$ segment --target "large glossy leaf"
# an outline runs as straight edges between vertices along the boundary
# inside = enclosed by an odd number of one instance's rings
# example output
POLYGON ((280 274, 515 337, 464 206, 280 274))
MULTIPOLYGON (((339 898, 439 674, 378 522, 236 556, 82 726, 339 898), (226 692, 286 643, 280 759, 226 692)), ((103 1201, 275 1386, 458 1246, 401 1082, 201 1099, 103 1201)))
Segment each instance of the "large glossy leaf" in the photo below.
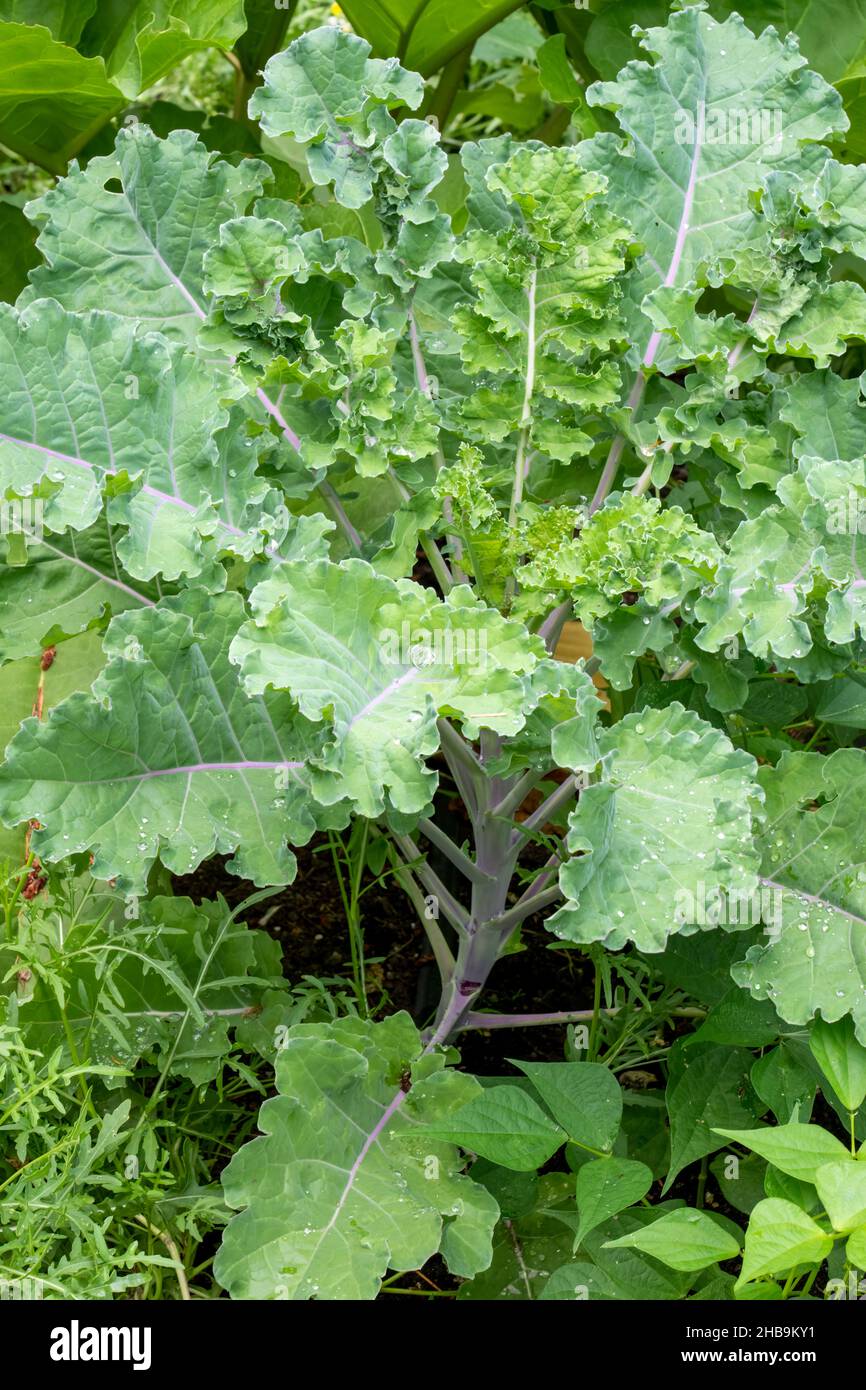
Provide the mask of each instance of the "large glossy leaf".
POLYGON ((479 36, 519 7, 523 0, 470 0, 458 7, 450 0, 348 0, 343 8, 354 29, 371 43, 376 54, 384 57, 395 55, 408 67, 429 76, 462 51, 472 45, 479 36))
POLYGON ((146 0, 125 4, 39 4, 32 0, 13 0, 0 6, 0 139, 5 146, 57 173, 119 111, 189 54, 211 46, 229 48, 245 27, 243 0, 146 0))
POLYGON ((276 1064, 277 1097, 266 1101, 259 1116, 263 1135, 240 1149, 222 1175, 228 1204, 243 1211, 228 1226, 215 1265, 215 1276, 234 1298, 351 1300, 374 1298, 386 1269, 415 1269, 440 1250, 452 1272, 469 1277, 490 1264, 492 1231, 499 1209, 488 1191, 461 1173, 463 1162, 453 1145, 429 1137, 429 1127, 444 1123, 480 1090, 474 1078, 445 1068, 443 1053, 423 1055, 419 1035, 407 1014, 399 1013, 378 1024, 351 1018, 321 1025, 299 1025, 290 1031, 276 1064))

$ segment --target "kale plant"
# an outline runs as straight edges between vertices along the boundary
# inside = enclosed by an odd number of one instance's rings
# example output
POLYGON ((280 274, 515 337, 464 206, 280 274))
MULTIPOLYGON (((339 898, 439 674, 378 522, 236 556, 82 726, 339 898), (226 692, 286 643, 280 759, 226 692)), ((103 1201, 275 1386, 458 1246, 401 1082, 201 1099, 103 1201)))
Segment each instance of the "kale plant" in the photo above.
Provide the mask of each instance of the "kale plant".
POLYGON ((866 1046, 866 861, 858 831, 866 753, 856 742, 864 705, 866 430, 856 345, 866 340, 864 168, 833 158, 848 121, 839 95, 788 40, 692 6, 641 35, 642 56, 585 93, 599 133, 571 145, 494 134, 447 153, 434 120, 422 119, 423 77, 335 25, 309 31, 271 58, 249 104, 271 156, 220 158, 186 130, 159 137, 140 121, 28 206, 42 258, 15 306, 0 305, 0 491, 11 516, 0 579, 0 658, 8 664, 87 641, 75 689, 12 736, 0 774, 0 815, 43 866, 80 861, 138 909, 156 865, 181 876, 216 854, 259 889, 293 882, 296 846, 365 821, 417 913, 441 976, 441 1001, 426 1029, 401 1012, 376 1023, 356 1015, 284 1028, 259 1137, 237 1151, 222 1179, 232 1209, 214 1273, 234 1298, 374 1298, 387 1271, 415 1270, 437 1251, 473 1298, 510 1288, 500 1215, 541 1221, 546 1297, 630 1296, 624 1246, 668 1264, 671 1283, 649 1297, 687 1297, 743 1247, 738 1226, 695 1208, 635 1209, 613 1246, 603 1222, 644 1197, 654 1173, 618 1150, 624 1096, 612 1070, 591 1060, 522 1064, 522 1083, 487 1085, 455 1066, 454 1042, 469 1029, 586 1020, 592 1009, 501 1016, 484 1005, 489 973, 537 913, 564 948, 671 958, 699 934, 717 955, 723 997, 746 1031, 707 1022, 692 1069, 680 1043, 670 1061, 671 1181, 732 1137, 818 1193, 830 1230, 778 1182, 751 1225, 739 1286, 821 1262, 844 1236, 862 1268, 866 1211, 855 1145, 865 1082, 846 1085, 866 1046), (852 1126, 850 1146, 804 1122, 761 1071, 749 1115, 736 1098, 753 1033, 795 1037, 815 1018, 827 1045, 818 1060, 852 1126), (579 1153, 577 1218, 556 1172, 522 1209, 501 1175, 534 1173, 565 1145, 579 1153), (279 149, 304 169, 297 199, 286 198, 273 169, 279 149), (564 659, 563 630, 578 621, 593 640, 588 663, 564 659), (735 1097, 723 1112, 706 1108, 721 1065, 735 1097), (808 705, 817 733, 808 749, 789 734, 808 705), (462 803, 462 832, 442 813, 444 780, 462 803), (748 1119, 783 1109, 780 1126, 753 1134, 748 1119), (819 729, 843 730, 828 753, 819 729))

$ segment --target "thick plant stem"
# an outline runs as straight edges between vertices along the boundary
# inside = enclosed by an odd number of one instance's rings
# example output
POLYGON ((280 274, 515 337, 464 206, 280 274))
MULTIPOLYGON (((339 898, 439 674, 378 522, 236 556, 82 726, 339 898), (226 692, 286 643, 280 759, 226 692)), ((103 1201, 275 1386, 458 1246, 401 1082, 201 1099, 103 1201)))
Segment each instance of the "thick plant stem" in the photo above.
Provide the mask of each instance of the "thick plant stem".
POLYGON ((454 975, 443 995, 436 1023, 437 1033, 447 1026, 446 1037, 458 1029, 482 990, 495 963, 506 943, 508 935, 501 924, 518 850, 511 844, 511 823, 495 815, 491 801, 510 790, 510 784, 485 778, 480 788, 478 811, 472 816, 477 865, 484 875, 483 881, 473 881, 469 920, 465 934, 461 937, 454 975))

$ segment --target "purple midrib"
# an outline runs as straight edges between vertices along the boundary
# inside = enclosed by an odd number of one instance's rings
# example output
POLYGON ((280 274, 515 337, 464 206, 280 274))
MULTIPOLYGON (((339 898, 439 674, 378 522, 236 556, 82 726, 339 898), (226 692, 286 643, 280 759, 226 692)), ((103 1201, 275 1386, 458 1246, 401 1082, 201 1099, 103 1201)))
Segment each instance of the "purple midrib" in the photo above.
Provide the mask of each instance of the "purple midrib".
MULTIPOLYGON (((697 181, 697 174, 703 142, 705 122, 705 100, 703 92, 698 102, 698 119, 688 181, 685 193, 683 207, 670 263, 663 283, 664 287, 670 288, 675 285, 687 238, 691 213, 697 181)), ((651 367, 663 335, 659 330, 654 330, 650 336, 643 360, 643 367, 651 367)))
MULTIPOLYGON (((100 473, 105 476, 116 476, 120 470, 114 467, 98 465, 80 457, 67 454, 50 446, 18 438, 0 431, 0 440, 23 448, 30 449, 59 461, 92 473, 100 473)), ((139 490, 162 503, 166 503, 177 506, 193 514, 198 509, 176 494, 170 494, 144 483, 139 490)), ((242 536, 247 533, 220 520, 220 527, 231 534, 242 536)))
POLYGON ((148 769, 144 772, 88 781, 87 785, 111 784, 129 782, 143 782, 156 777, 211 772, 254 770, 275 770, 279 769, 298 770, 305 766, 304 762, 241 760, 230 762, 205 762, 161 769, 148 769))

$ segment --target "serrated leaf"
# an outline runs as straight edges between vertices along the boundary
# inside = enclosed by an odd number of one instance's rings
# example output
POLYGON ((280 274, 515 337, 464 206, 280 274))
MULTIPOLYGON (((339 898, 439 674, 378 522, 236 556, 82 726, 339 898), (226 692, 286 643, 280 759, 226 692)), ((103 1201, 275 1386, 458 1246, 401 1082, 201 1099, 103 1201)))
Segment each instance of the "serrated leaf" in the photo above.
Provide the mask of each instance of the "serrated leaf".
POLYGON ((245 160, 237 167, 215 158, 191 131, 175 131, 162 141, 143 123, 119 131, 113 155, 92 158, 84 170, 74 169, 25 210, 40 230, 37 246, 46 262, 31 273, 31 287, 21 302, 46 295, 56 299, 70 310, 107 309, 190 343, 206 315, 207 301, 203 291, 203 255, 217 238, 221 224, 244 213, 255 196, 261 193, 268 166, 257 160, 245 160), (111 255, 104 253, 110 239, 111 255))
POLYGON ((263 1135, 240 1149, 222 1175, 227 1202, 243 1212, 228 1225, 215 1264, 215 1276, 234 1298, 373 1299, 387 1269, 416 1269, 444 1245, 452 1272, 468 1277, 489 1265, 497 1206, 488 1192, 461 1173, 462 1161, 453 1146, 431 1138, 430 1129, 449 1120, 479 1088, 475 1079, 445 1068, 442 1055, 421 1058, 420 1036, 406 1013, 399 1013, 378 1024, 347 1017, 328 1024, 299 1025, 291 1029, 276 1064, 277 1097, 266 1101, 259 1116, 263 1135), (400 1074, 414 1062, 413 1083, 409 1091, 400 1090, 400 1074))
POLYGON ((197 358, 154 334, 142 334, 132 322, 95 310, 82 315, 65 312, 54 300, 37 300, 20 312, 0 305, 0 356, 9 386, 0 406, 0 489, 5 495, 39 499, 39 520, 48 531, 86 530, 99 519, 107 491, 107 518, 128 528, 116 551, 129 573, 139 579, 191 577, 217 589, 225 585, 225 573, 214 561, 226 549, 250 559, 263 545, 261 530, 283 533, 288 517, 276 492, 256 474, 256 446, 245 440, 242 416, 222 404, 240 389, 222 374, 203 375, 197 358))
POLYGON ((349 796, 364 815, 381 815, 387 795, 398 810, 416 813, 427 804, 436 781, 422 760, 437 749, 436 714, 453 713, 472 736, 480 726, 516 733, 523 724, 524 686, 519 673, 531 671, 545 649, 521 627, 481 604, 464 585, 454 588, 444 602, 408 580, 393 581, 377 574, 364 561, 348 560, 339 565, 326 561, 282 564, 252 592, 251 604, 257 618, 243 626, 232 644, 231 658, 241 666, 246 690, 257 694, 270 687, 289 691, 306 718, 323 722, 332 735, 312 777, 316 795, 326 803, 349 796))
POLYGON ((103 645, 110 660, 90 694, 75 694, 58 706, 44 723, 29 719, 11 744, 0 772, 0 814, 8 825, 35 818, 42 828, 33 835, 33 850, 48 863, 91 849, 95 877, 116 879, 121 890, 143 894, 149 867, 157 855, 173 873, 188 873, 213 852, 234 853, 228 869, 261 885, 292 881, 295 865, 285 842, 305 843, 316 828, 313 804, 301 778, 317 738, 286 696, 248 697, 226 652, 244 614, 236 593, 210 598, 200 590, 191 589, 154 607, 114 618, 103 645))
POLYGON ((599 745, 606 769, 605 779, 587 787, 569 821, 568 847, 574 855, 559 872, 566 903, 547 922, 548 927, 563 939, 584 942, 598 940, 614 950, 630 939, 643 950, 660 952, 672 931, 697 931, 701 921, 699 906, 719 894, 738 894, 747 900, 755 889, 757 860, 751 848, 751 807, 755 794, 752 757, 734 748, 723 735, 676 702, 663 709, 630 714, 600 736, 599 745))
POLYGON ((829 1024, 851 1014, 858 1039, 866 1040, 866 1012, 863 1004, 866 973, 863 946, 866 917, 866 866, 861 849, 861 788, 866 771, 866 756, 861 749, 840 749, 828 757, 805 753, 784 753, 776 768, 763 768, 758 775, 766 794, 767 820, 761 837, 763 883, 774 895, 774 929, 765 942, 752 946, 742 961, 732 967, 733 978, 757 997, 767 997, 788 1023, 806 1024, 818 1011, 829 1024))
MULTIPOLYGON (((793 162, 804 141, 818 141, 847 126, 839 97, 821 78, 806 69, 806 62, 793 45, 785 46, 770 28, 756 39, 737 14, 720 23, 696 6, 672 14, 666 27, 648 30, 640 43, 652 61, 628 63, 615 81, 595 84, 587 90, 587 102, 614 111, 625 140, 604 132, 583 146, 585 163, 608 176, 612 208, 631 223, 645 254, 636 267, 631 297, 635 305, 658 285, 683 289, 693 283, 700 266, 736 254, 751 222, 747 194, 769 170, 793 162), (769 114, 770 128, 747 119, 751 112, 769 114), (745 130, 739 124, 744 92, 748 92, 745 130)), ((633 336, 645 367, 664 365, 661 334, 637 313, 633 336)))

